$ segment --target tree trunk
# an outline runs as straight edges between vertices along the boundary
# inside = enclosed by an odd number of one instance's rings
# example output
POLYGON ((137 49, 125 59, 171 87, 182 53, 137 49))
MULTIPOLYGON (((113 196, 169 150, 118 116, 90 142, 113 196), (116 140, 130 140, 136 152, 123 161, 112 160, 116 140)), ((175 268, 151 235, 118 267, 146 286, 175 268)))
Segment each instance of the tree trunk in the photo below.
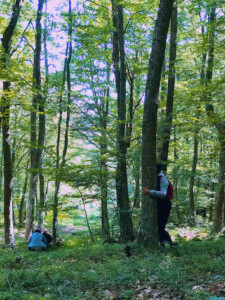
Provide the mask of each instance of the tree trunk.
MULTIPOLYGON (((5 82, 4 80, 3 84, 2 111, 2 124, 3 146, 4 172, 4 213, 5 235, 5 243, 7 246, 9 244, 14 245, 13 215, 13 209, 12 200, 13 202, 12 193, 12 160, 10 146, 10 82, 5 82)), ((13 6, 13 12, 9 23, 3 34, 2 40, 3 54, 1 58, 2 68, 6 71, 8 70, 8 66, 10 53, 10 45, 14 31, 16 27, 19 18, 22 0, 16 0, 13 6)))
POLYGON ((38 221, 38 225, 39 227, 43 225, 43 218, 44 208, 45 194, 44 189, 45 191, 44 182, 44 176, 42 172, 43 166, 43 152, 45 141, 45 100, 42 96, 39 100, 39 128, 38 141, 37 158, 39 174, 39 197, 40 197, 38 205, 38 218, 37 216, 38 221))
MULTIPOLYGON (((1 151, 0 160, 0 223, 1 225, 2 213, 2 208, 3 206, 2 203, 3 205, 2 200, 2 189, 3 173, 3 154, 1 151)), ((1 124, 1 119, 0 122, 1 124)), ((1 127, 0 129, 1 131, 1 127)))
POLYGON ((107 126, 107 121, 109 109, 109 94, 110 72, 110 64, 111 63, 107 62, 107 87, 105 90, 105 96, 101 102, 100 117, 100 127, 102 132, 101 139, 100 147, 101 155, 101 177, 100 181, 101 195, 101 210, 102 230, 103 234, 109 242, 110 238, 109 220, 108 211, 108 207, 107 203, 108 199, 108 169, 107 164, 106 155, 108 151, 107 146, 107 138, 106 134, 107 126))
POLYGON ((216 9, 215 2, 211 8, 210 6, 209 23, 208 21, 209 30, 208 28, 209 39, 208 43, 210 47, 208 53, 208 65, 207 67, 206 78, 208 84, 212 79, 213 72, 214 58, 214 48, 215 30, 215 25, 216 13, 216 9))
POLYGON ((215 212, 213 226, 213 231, 218 232, 223 228, 224 221, 223 217, 224 217, 225 194, 225 123, 221 121, 221 123, 217 124, 216 127, 218 131, 218 133, 220 144, 221 150, 220 148, 219 168, 219 184, 216 199, 215 212))
MULTIPOLYGON (((44 202, 45 204, 45 183, 44 176, 42 171, 43 167, 43 154, 45 142, 46 121, 45 118, 45 107, 48 90, 49 77, 48 68, 48 64, 47 39, 47 25, 46 18, 45 16, 44 23, 44 46, 45 68, 45 75, 44 94, 45 95, 40 98, 39 107, 39 128, 38 143, 37 160, 39 165, 38 166, 39 171, 40 169, 39 176, 39 194, 38 217, 38 227, 43 226, 44 202)), ((45 3, 45 14, 47 17, 47 0, 45 3)))
POLYGON ((29 172, 28 169, 29 164, 27 164, 27 166, 25 178, 24 182, 23 191, 22 195, 21 200, 19 211, 19 224, 21 225, 23 222, 23 213, 25 198, 26 193, 27 189, 28 175, 29 172))
POLYGON ((170 49, 169 70, 168 86, 167 91, 167 104, 166 109, 165 124, 163 130, 163 140, 160 159, 165 165, 165 170, 167 169, 167 165, 169 149, 170 137, 171 133, 173 108, 174 97, 175 79, 175 62, 176 58, 177 40, 177 7, 178 6, 174 5, 171 18, 171 28, 170 49))
MULTIPOLYGON (((152 50, 149 62, 145 96, 144 111, 143 115, 142 142, 142 186, 155 189, 156 183, 156 141, 157 119, 158 99, 159 87, 165 52, 168 29, 173 7, 173 0, 161 0, 160 2, 152 46, 152 50)), ((157 201, 148 195, 142 197, 142 207, 141 220, 139 229, 138 240, 139 243, 147 243, 153 246, 157 244, 158 240, 157 211, 157 201)))
POLYGON ((195 224, 195 219, 196 215, 195 208, 194 189, 195 180, 196 174, 196 170, 198 159, 198 135, 199 131, 197 122, 195 122, 194 142, 194 153, 193 157, 192 168, 190 177, 189 192, 189 205, 190 223, 193 227, 195 224))
POLYGON ((131 209, 129 201, 128 189, 127 176, 127 147, 125 131, 126 125, 126 66, 125 61, 124 38, 123 15, 123 7, 116 1, 112 0, 113 22, 114 29, 113 40, 113 60, 117 94, 117 114, 118 118, 117 122, 117 157, 116 180, 116 189, 118 205, 119 209, 120 227, 122 239, 125 241, 134 240, 135 236, 131 216, 131 209))
MULTIPOLYGON (((209 222, 212 222, 213 220, 213 216, 214 202, 214 198, 213 199, 212 196, 210 200, 209 215, 209 222)), ((214 193, 215 191, 215 183, 214 178, 211 185, 211 189, 213 193, 213 196, 215 197, 214 193)))
MULTIPOLYGON (((57 146, 56 171, 58 173, 59 168, 63 168, 65 164, 66 157, 68 146, 68 138, 70 118, 71 104, 71 86, 70 67, 70 63, 72 55, 72 21, 71 4, 71 0, 69 0, 69 10, 68 14, 69 18, 68 39, 67 45, 65 62, 64 67, 63 78, 62 93, 64 89, 65 79, 66 77, 67 81, 67 111, 66 126, 64 138, 64 144, 61 165, 60 162, 59 150, 60 142, 61 129, 62 115, 62 97, 60 97, 60 114, 58 126, 57 146), (67 77, 64 76, 67 74, 67 77)), ((60 187, 60 179, 57 173, 56 175, 55 188, 54 198, 53 211, 53 228, 52 226, 53 242, 55 243, 57 238, 58 216, 58 199, 60 187)))
MULTIPOLYGON (((163 101, 166 99, 167 90, 166 75, 166 60, 164 60, 162 72, 162 77, 160 87, 160 100, 163 101)), ((163 108, 162 110, 162 116, 166 115, 165 114, 165 112, 163 108)))
MULTIPOLYGON (((66 71, 66 66, 67 58, 65 58, 63 74, 62 90, 61 90, 59 102, 59 113, 58 128, 57 133, 56 152, 56 171, 55 190, 54 194, 53 213, 53 225, 52 230, 53 238, 53 242, 56 242, 57 233, 58 219, 58 198, 60 186, 60 181, 58 173, 59 173, 60 161, 60 154, 59 150, 60 146, 61 130, 62 116, 62 94, 64 90, 66 71)), ((67 42, 66 54, 65 56, 67 57, 68 48, 68 44, 67 42)))
MULTIPOLYGON (((40 149, 37 149, 36 123, 36 112, 38 107, 43 101, 41 93, 41 74, 40 70, 41 48, 41 43, 42 33, 41 24, 42 12, 44 0, 39 0, 38 5, 36 22, 36 26, 35 49, 34 56, 33 79, 34 83, 33 84, 33 91, 32 106, 31 117, 30 138, 31 142, 30 155, 30 164, 31 168, 30 181, 30 186, 26 212, 26 221, 25 238, 28 240, 33 230, 34 214, 34 206, 36 197, 37 181, 38 176, 37 169, 39 167, 40 157, 40 149)), ((40 135, 39 137, 39 143, 40 141, 40 135)))
POLYGON ((129 82, 130 86, 130 93, 129 102, 128 115, 126 127, 126 138, 127 148, 129 148, 131 143, 131 139, 133 127, 134 108, 134 83, 135 79, 134 74, 130 74, 129 78, 130 78, 129 82))
MULTIPOLYGON (((200 129, 199 126, 199 122, 198 120, 200 115, 200 111, 199 106, 197 109, 195 126, 194 129, 194 151, 192 164, 192 168, 190 177, 189 190, 189 205, 190 225, 193 226, 195 225, 196 213, 195 206, 194 187, 195 183, 196 171, 198 160, 199 133, 200 129)), ((201 66, 200 75, 200 84, 202 85, 207 84, 209 80, 205 74, 206 54, 207 53, 203 53, 202 56, 201 66)), ((202 25, 202 35, 204 35, 204 25, 202 25)), ((202 100, 204 100, 204 95, 202 95, 202 100)), ((201 19, 201 15, 200 13, 200 17, 201 19)))
POLYGON ((133 207, 136 208, 140 208, 140 178, 141 162, 141 151, 139 151, 137 155, 138 155, 137 160, 135 163, 134 177, 135 181, 135 185, 134 198, 134 202, 133 207))
POLYGON ((178 225, 181 224, 181 216, 179 206, 179 201, 178 184, 178 179, 179 177, 177 164, 178 156, 176 142, 177 144, 176 124, 174 127, 174 162, 175 162, 174 164, 175 166, 172 173, 173 175, 174 194, 174 199, 176 214, 177 219, 177 223, 178 225))
POLYGON ((12 192, 13 194, 12 185, 12 162, 10 146, 10 129, 9 125, 10 115, 10 100, 9 96, 10 82, 3 82, 3 88, 2 109, 2 123, 3 145, 4 167, 4 214, 5 236, 5 245, 13 245, 14 243, 13 215, 13 198, 12 192))
MULTIPOLYGON (((209 117, 210 122, 216 127, 218 133, 218 137, 220 144, 219 172, 219 185, 216 197, 215 211, 213 223, 213 232, 219 232, 223 227, 224 220, 223 219, 223 213, 225 202, 225 197, 224 193, 225 187, 225 124, 223 119, 219 115, 214 112, 214 108, 211 103, 206 103, 206 112, 209 117)), ((215 4, 210 8, 209 21, 209 43, 210 47, 208 51, 208 63, 206 75, 206 85, 211 82, 213 73, 214 59, 214 48, 215 30, 216 8, 215 4)), ((210 93, 208 96, 208 102, 212 99, 210 93)))

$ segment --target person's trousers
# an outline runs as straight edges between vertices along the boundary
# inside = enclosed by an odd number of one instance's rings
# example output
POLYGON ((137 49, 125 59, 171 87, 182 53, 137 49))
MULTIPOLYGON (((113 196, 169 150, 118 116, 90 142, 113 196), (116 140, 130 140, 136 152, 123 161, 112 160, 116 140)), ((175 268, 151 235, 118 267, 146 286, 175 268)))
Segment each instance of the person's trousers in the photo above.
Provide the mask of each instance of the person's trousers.
POLYGON ((158 228, 159 242, 162 243, 165 241, 168 241, 169 243, 173 243, 169 234, 166 230, 166 224, 167 224, 171 209, 172 205, 170 200, 162 199, 158 199, 158 228))

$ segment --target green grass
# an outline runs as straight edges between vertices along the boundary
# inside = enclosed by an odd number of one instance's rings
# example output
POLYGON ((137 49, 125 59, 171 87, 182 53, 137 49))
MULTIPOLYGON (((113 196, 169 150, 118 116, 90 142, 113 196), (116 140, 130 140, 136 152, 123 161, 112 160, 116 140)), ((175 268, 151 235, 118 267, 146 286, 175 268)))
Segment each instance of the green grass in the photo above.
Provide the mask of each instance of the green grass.
POLYGON ((218 278, 224 281, 225 275, 225 238, 219 238, 213 241, 205 241, 199 242, 180 240, 178 248, 166 248, 157 252, 141 247, 135 243, 129 244, 132 248, 132 258, 126 258, 123 244, 104 244, 99 238, 94 245, 86 234, 75 236, 67 234, 59 247, 54 246, 47 252, 39 253, 26 251, 26 243, 19 242, 14 249, 0 249, 0 299, 53 299, 108 299, 119 295, 123 299, 136 299, 140 290, 151 287, 152 294, 163 291, 164 295, 169 293, 172 297, 166 299, 179 299, 171 295, 182 294, 183 299, 210 299, 210 296, 220 296, 222 292, 214 293, 208 289, 218 278), (201 286, 202 288, 192 289, 196 286, 201 286))

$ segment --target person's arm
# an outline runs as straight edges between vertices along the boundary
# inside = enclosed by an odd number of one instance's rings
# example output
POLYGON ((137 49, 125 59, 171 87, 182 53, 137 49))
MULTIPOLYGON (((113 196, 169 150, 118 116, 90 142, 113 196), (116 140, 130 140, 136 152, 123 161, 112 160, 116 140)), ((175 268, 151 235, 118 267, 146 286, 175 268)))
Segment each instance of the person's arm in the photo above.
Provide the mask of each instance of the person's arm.
POLYGON ((152 190, 146 189, 148 188, 143 188, 142 192, 144 195, 148 195, 149 194, 154 197, 159 198, 164 198, 166 196, 169 183, 166 177, 164 176, 162 176, 160 180, 160 191, 152 190))

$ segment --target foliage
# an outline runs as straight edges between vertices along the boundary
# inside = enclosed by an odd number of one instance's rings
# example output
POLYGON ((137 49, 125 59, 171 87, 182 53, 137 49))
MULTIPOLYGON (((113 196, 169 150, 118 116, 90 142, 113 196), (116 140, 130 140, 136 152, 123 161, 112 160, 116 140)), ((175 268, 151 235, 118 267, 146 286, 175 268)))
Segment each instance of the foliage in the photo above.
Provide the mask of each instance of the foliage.
MULTIPOLYGON (((48 214, 45 221, 51 225, 50 219, 54 194, 54 182, 57 176, 62 183, 62 190, 68 189, 67 193, 61 192, 59 202, 59 209, 61 214, 71 211, 81 202, 77 187, 82 189, 87 204, 97 200, 100 204, 102 175, 101 164, 103 157, 106 162, 108 180, 107 184, 110 222, 111 226, 116 223, 115 236, 119 235, 116 205, 115 172, 116 166, 116 130, 117 124, 114 77, 112 67, 112 45, 111 0, 75 1, 72 8, 72 19, 73 31, 72 35, 73 51, 71 63, 72 92, 71 119, 67 160, 63 168, 56 169, 56 154, 57 130, 60 107, 60 97, 62 97, 62 133, 66 128, 67 93, 63 87, 63 63, 68 28, 68 3, 64 2, 49 5, 48 9, 43 16, 43 29, 47 34, 42 41, 42 59, 41 63, 43 88, 42 93, 46 100, 46 140, 44 151, 43 173, 45 177, 46 199, 45 207, 48 214), (46 78, 44 60, 44 39, 47 43, 47 54, 49 62, 49 82, 46 93, 46 78), (101 124, 103 119, 102 108, 108 100, 109 112, 107 118, 107 127, 103 135, 101 124), (104 138, 106 133, 107 150, 102 157, 100 150, 104 138), (109 98, 105 93, 109 87, 109 98)), ((194 191, 197 217, 197 223, 210 223, 215 203, 215 197, 218 186, 218 172, 220 147, 216 130, 207 121, 205 110, 206 95, 211 95, 214 108, 219 118, 224 118, 224 1, 217 1, 217 17, 214 24, 209 24, 207 15, 212 1, 194 1, 186 0, 178 2, 178 41, 176 67, 176 82, 174 102, 174 114, 169 156, 168 176, 173 183, 177 180, 178 191, 174 202, 179 208, 183 225, 187 224, 189 211, 189 185, 194 149, 194 140, 195 124, 199 126, 198 143, 199 141, 198 161, 194 191), (200 81, 203 55, 210 49, 210 27, 215 26, 214 61, 213 79, 207 86, 200 81), (195 117, 198 111, 199 117, 195 117)), ((11 82, 11 114, 10 125, 12 152, 15 156, 13 179, 14 195, 14 211, 15 223, 18 223, 18 213, 22 197, 30 146, 30 120, 32 91, 33 51, 35 40, 35 32, 34 28, 36 8, 32 3, 24 1, 18 26, 12 40, 12 51, 7 72, 0 71, 1 83, 8 78, 11 82)), ((134 200, 138 174, 140 170, 140 159, 144 88, 146 81, 148 60, 151 48, 154 27, 159 1, 136 1, 121 1, 124 8, 125 38, 125 45, 127 68, 127 109, 128 111, 131 90, 130 75, 134 75, 134 108, 133 129, 130 147, 127 154, 128 167, 129 197, 132 206, 134 200)), ((162 130, 166 107, 166 87, 168 75, 169 47, 169 37, 165 60, 165 69, 159 96, 158 133, 158 151, 162 141, 162 130)), ((0 5, 1 10, 0 23, 0 36, 4 32, 10 17, 13 1, 2 1, 0 5)), ((3 212, 3 170, 1 153, 0 158, 0 208, 3 212)), ((140 209, 134 208, 133 218, 137 229, 140 216, 140 209)), ((176 210, 172 210, 171 221, 177 223, 176 210)), ((25 198, 27 199, 29 188, 29 180, 25 198)), ((59 150, 62 155, 62 144, 59 150)), ((35 170, 29 169, 29 174, 35 170)), ((100 209, 98 215, 100 223, 100 209)), ((3 213, 0 219, 3 222, 3 213)))
POLYGON ((50 299, 104 299, 119 296, 125 299, 137 299, 138 295, 165 297, 169 295, 172 298, 181 299, 205 299, 210 296, 221 295, 219 291, 215 292, 215 283, 219 284, 225 276, 224 267, 225 256, 223 251, 225 244, 224 237, 212 240, 192 241, 180 240, 178 248, 166 248, 158 252, 148 249, 143 249, 135 243, 131 243, 132 254, 131 258, 125 257, 124 244, 103 244, 99 238, 94 245, 85 235, 73 236, 66 234, 61 245, 52 247, 46 252, 37 253, 25 250, 26 245, 22 241, 13 249, 0 249, 0 263, 2 272, 0 278, 1 291, 0 295, 1 299, 50 299))

